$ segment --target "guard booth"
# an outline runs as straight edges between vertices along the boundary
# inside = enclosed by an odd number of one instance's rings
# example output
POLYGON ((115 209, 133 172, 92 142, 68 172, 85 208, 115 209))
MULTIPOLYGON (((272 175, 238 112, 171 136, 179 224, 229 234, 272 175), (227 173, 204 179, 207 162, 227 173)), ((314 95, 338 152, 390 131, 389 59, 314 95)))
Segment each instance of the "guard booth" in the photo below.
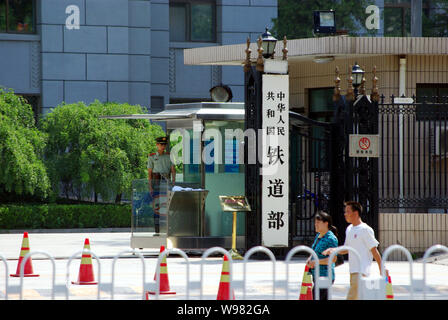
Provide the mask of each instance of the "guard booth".
MULTIPOLYGON (((108 116, 109 119, 145 119, 165 123, 166 131, 170 141, 167 149, 176 168, 176 181, 174 186, 168 181, 162 179, 160 191, 150 196, 147 178, 133 181, 132 192, 131 248, 157 248, 161 245, 184 249, 205 249, 213 246, 232 247, 232 213, 222 211, 219 196, 233 196, 244 195, 245 189, 244 166, 240 160, 240 139, 233 135, 244 131, 244 103, 220 102, 198 102, 200 103, 168 104, 162 112, 151 114, 108 116), (155 235, 154 222, 155 217, 159 219, 160 233, 155 235)), ((243 249, 245 245, 245 212, 238 212, 236 246, 243 249)))

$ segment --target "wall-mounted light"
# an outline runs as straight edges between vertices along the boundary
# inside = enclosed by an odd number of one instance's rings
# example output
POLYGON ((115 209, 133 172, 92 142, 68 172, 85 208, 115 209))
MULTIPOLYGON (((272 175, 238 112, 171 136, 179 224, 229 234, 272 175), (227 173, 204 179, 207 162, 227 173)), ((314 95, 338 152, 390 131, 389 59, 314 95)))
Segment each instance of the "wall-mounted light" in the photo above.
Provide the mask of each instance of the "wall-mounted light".
POLYGON ((322 64, 323 63, 327 63, 331 62, 335 60, 335 57, 333 56, 317 56, 313 58, 313 62, 322 64))
POLYGON ((320 11, 315 11, 313 12, 314 18, 314 33, 317 34, 321 33, 332 34, 336 34, 335 11, 333 10, 318 10, 320 11))
POLYGON ((213 102, 226 102, 230 101, 233 97, 233 95, 231 89, 226 85, 219 85, 221 86, 216 86, 210 89, 210 95, 213 102))

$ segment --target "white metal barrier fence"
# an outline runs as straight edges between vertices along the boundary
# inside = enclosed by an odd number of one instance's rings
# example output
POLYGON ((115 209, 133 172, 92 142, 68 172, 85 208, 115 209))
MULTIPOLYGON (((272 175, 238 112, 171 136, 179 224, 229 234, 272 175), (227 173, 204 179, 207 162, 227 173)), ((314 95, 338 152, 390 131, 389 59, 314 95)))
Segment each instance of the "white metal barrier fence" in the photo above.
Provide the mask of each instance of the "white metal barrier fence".
MULTIPOLYGON (((23 282, 25 265, 28 259, 37 254, 46 256, 52 262, 52 282, 51 299, 55 299, 55 289, 65 290, 66 299, 69 300, 70 284, 70 274, 69 270, 72 260, 82 254, 89 254, 97 260, 98 283, 97 288, 97 299, 100 300, 100 291, 108 286, 101 282, 101 259, 92 251, 84 249, 73 254, 67 261, 65 286, 59 286, 55 285, 56 272, 55 259, 51 254, 41 251, 30 252, 24 256, 20 269, 19 299, 23 300, 23 282)), ((392 245, 385 250, 382 256, 381 274, 385 275, 387 259, 393 251, 398 250, 405 254, 409 263, 409 278, 410 298, 414 300, 414 289, 423 290, 423 299, 427 299, 426 266, 428 258, 435 252, 440 251, 448 253, 448 247, 441 245, 435 245, 427 249, 423 257, 423 278, 419 279, 414 278, 413 271, 413 258, 409 251, 401 245, 392 245)), ((358 296, 363 300, 386 299, 386 283, 382 277, 359 277, 358 296)), ((273 263, 272 275, 272 299, 276 299, 276 259, 271 250, 261 245, 248 250, 244 256, 243 265, 242 299, 246 301, 247 281, 247 271, 246 266, 251 256, 257 252, 265 253, 273 263)), ((184 251, 176 248, 166 250, 159 254, 157 261, 155 279, 155 299, 159 299, 160 291, 160 268, 163 258, 170 254, 180 255, 186 262, 186 299, 190 299, 190 259, 184 251)), ((230 293, 234 289, 233 278, 233 261, 229 252, 222 247, 212 247, 202 254, 200 269, 200 300, 203 300, 203 275, 204 263, 211 254, 217 252, 227 256, 229 263, 229 283, 230 293)), ((114 256, 112 266, 112 280, 110 284, 111 299, 114 300, 115 265, 117 260, 125 254, 132 254, 138 257, 142 263, 142 299, 145 299, 145 293, 150 283, 146 281, 146 271, 145 260, 142 254, 135 250, 125 250, 114 256)), ((286 273, 285 292, 287 301, 289 297, 289 266, 294 255, 300 252, 307 252, 314 261, 318 262, 318 255, 309 247, 301 245, 293 248, 289 251, 285 259, 286 273)), ((332 273, 329 268, 328 277, 314 277, 314 297, 319 300, 319 289, 324 288, 328 289, 328 299, 332 299, 332 290, 333 284, 332 273)), ((339 246, 329 256, 328 262, 332 261, 340 251, 351 251, 359 263, 360 257, 356 250, 347 246, 339 246)), ((5 299, 8 299, 11 287, 8 282, 9 272, 7 260, 1 253, 0 258, 5 266, 5 299)), ((320 275, 320 265, 315 263, 315 274, 320 275)))

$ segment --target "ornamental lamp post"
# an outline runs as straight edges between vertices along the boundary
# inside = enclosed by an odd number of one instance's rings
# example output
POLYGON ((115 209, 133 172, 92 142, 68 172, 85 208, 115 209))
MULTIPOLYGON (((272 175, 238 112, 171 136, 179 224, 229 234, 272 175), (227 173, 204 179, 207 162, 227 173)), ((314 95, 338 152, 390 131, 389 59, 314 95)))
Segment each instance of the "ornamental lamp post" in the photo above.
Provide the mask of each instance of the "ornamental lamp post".
POLYGON ((356 89, 354 90, 355 96, 355 100, 358 94, 358 87, 362 84, 365 71, 361 69, 361 68, 357 63, 356 61, 355 64, 352 69, 353 83, 353 87, 356 89))
POLYGON ((275 49, 276 44, 277 40, 276 38, 272 36, 268 29, 267 27, 265 33, 262 34, 261 38, 262 42, 263 56, 265 59, 272 58, 274 57, 275 49))

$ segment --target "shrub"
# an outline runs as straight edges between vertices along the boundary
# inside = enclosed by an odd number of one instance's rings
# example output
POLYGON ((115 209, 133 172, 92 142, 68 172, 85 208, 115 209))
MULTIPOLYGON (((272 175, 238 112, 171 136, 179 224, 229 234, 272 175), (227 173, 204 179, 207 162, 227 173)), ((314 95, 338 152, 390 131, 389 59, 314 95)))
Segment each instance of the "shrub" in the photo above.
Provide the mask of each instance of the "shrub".
POLYGON ((56 229, 79 228, 111 228, 130 227, 131 221, 131 205, 117 205, 113 204, 101 205, 75 204, 74 205, 46 204, 38 204, 30 205, 0 205, 0 229, 56 229))

